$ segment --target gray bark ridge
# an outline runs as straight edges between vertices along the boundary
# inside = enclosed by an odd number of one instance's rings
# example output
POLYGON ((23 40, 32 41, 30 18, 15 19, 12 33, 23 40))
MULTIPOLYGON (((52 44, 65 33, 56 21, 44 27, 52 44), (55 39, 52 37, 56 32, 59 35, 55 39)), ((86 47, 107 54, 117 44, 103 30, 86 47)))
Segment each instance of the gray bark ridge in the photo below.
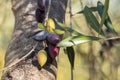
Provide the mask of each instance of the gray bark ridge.
MULTIPOLYGON (((10 65, 18 60, 27 54, 34 47, 37 42, 30 36, 32 36, 34 32, 39 31, 39 27, 38 29, 37 24, 35 17, 35 11, 38 6, 37 5, 37 1, 35 0, 12 0, 12 8, 15 18, 15 22, 13 34, 7 50, 5 60, 5 65, 6 67, 10 65)), ((57 68, 56 68, 55 64, 57 65, 55 60, 52 64, 54 65, 48 64, 43 67, 44 68, 39 68, 39 66, 36 60, 36 56, 34 55, 30 55, 32 56, 28 59, 27 60, 25 59, 21 62, 20 62, 9 70, 5 72, 5 73, 2 78, 2 80, 55 80, 56 78, 56 72, 57 68)), ((67 4, 67 0, 52 0, 52 3, 50 12, 49 16, 52 18, 56 19, 61 22, 63 22, 65 17, 65 12, 67 4)), ((42 47, 42 43, 38 43, 40 44, 35 48, 37 50, 32 53, 32 54, 36 54, 38 49, 39 51, 42 47)))

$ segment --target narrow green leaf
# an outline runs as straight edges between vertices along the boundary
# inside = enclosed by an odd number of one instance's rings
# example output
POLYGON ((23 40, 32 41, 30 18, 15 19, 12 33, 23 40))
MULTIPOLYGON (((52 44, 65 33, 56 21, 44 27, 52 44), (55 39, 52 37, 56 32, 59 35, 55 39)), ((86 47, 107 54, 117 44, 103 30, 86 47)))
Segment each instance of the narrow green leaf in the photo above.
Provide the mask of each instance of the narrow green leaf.
MULTIPOLYGON (((104 24, 108 30, 109 31, 114 34, 118 34, 117 33, 114 29, 112 25, 112 22, 107 12, 106 18, 104 24)), ((101 19, 102 17, 104 6, 99 0, 97 3, 98 10, 98 14, 100 15, 101 19)))
POLYGON ((65 33, 65 31, 59 29, 55 29, 53 30, 56 34, 61 35, 65 33))
POLYGON ((59 26, 60 27, 64 30, 69 32, 73 34, 74 35, 83 35, 77 31, 66 26, 62 23, 56 20, 55 19, 56 22, 59 26))
MULTIPOLYGON (((92 11, 97 11, 98 10, 97 7, 90 7, 89 9, 92 11)), ((84 12, 84 10, 80 11, 72 15, 79 14, 80 14, 84 12)))
POLYGON ((117 33, 114 29, 112 25, 112 23, 110 23, 110 22, 106 20, 104 24, 105 24, 106 28, 112 33, 116 35, 117 35, 117 33))
MULTIPOLYGON (((99 32, 100 29, 99 25, 100 27, 99 23, 96 18, 93 14, 91 10, 86 6, 84 10, 84 14, 86 18, 87 21, 91 27, 93 29, 97 32, 99 32)), ((101 30, 100 34, 103 35, 103 31, 101 30)))
POLYGON ((102 16, 104 5, 101 3, 103 2, 98 1, 97 3, 98 13, 101 18, 102 16))
POLYGON ((103 25, 106 19, 108 12, 109 4, 109 0, 105 0, 105 2, 103 10, 102 16, 100 24, 100 28, 99 33, 100 33, 103 25))
POLYGON ((112 22, 109 15, 107 13, 107 17, 105 21, 106 21, 112 24, 112 22))
POLYGON ((68 27, 66 27, 66 31, 67 31, 73 35, 84 35, 75 30, 68 27))
POLYGON ((80 44, 86 42, 93 41, 101 39, 100 38, 92 36, 87 36, 81 35, 79 36, 71 36, 64 39, 57 45, 60 47, 68 47, 80 44))
POLYGON ((66 27, 63 23, 59 22, 56 18, 55 21, 60 27, 64 29, 64 27, 66 27))
MULTIPOLYGON (((98 1, 97 3, 98 13, 101 18, 102 18, 102 17, 104 6, 102 3, 103 2, 98 1)), ((105 21, 110 23, 112 24, 112 22, 108 14, 108 12, 105 20, 105 21), (106 20, 107 20, 108 21, 106 21, 106 20)))
POLYGON ((98 10, 97 7, 91 7, 90 10, 93 11, 97 11, 98 10))
POLYGON ((45 29, 45 27, 42 23, 38 23, 38 27, 41 29, 45 29))
POLYGON ((73 47, 68 47, 66 48, 69 61, 71 65, 71 68, 74 69, 74 65, 75 53, 73 47))
POLYGON ((71 37, 67 37, 69 38, 66 38, 61 41, 60 40, 60 44, 59 42, 57 46, 60 47, 69 47, 74 45, 73 42, 69 41, 73 38, 71 37))

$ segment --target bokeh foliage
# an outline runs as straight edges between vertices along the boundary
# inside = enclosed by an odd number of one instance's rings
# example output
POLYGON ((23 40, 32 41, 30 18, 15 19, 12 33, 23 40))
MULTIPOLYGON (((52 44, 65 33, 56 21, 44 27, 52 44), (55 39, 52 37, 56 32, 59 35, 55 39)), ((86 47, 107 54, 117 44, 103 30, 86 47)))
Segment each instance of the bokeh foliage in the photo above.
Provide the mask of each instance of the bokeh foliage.
POLYGON ((11 7, 11 3, 10 0, 0 0, 0 14, 1 12, 0 17, 0 48, 5 49, 6 49, 9 41, 10 40, 14 25, 14 18, 11 7))
MULTIPOLYGON (((12 34, 13 29, 14 25, 14 18, 11 8, 11 4, 10 0, 0 0, 0 69, 4 67, 4 58, 7 47, 12 34)), ((0 71, 0 78, 2 74, 0 71)))
MULTIPOLYGON (((105 45, 100 45, 104 43, 102 42, 94 42, 81 44, 77 46, 75 46, 76 51, 75 62, 74 76, 74 80, 118 80, 120 79, 119 74, 120 76, 119 68, 120 70, 119 63, 119 49, 118 49, 120 45, 119 41, 114 43, 113 44, 115 45, 110 48, 109 46, 105 47, 105 45), (101 53, 102 53, 104 57, 101 57, 101 53), (80 65, 79 66, 79 67, 76 66, 80 65), (102 50, 104 51, 101 51, 102 50)), ((73 19, 73 29, 74 29, 79 32, 83 34, 90 35, 96 35, 97 37, 97 33, 93 30, 91 29, 89 25, 86 21, 85 16, 82 14, 77 14, 72 17, 73 19)), ((69 80, 71 79, 70 75, 70 64, 68 62, 67 55, 63 53, 65 52, 60 52, 59 61, 59 65, 61 65, 61 66, 58 67, 58 80, 61 80, 60 77, 64 80, 69 80), (59 76, 59 73, 62 73, 63 74, 61 77, 61 74, 59 76), (66 58, 63 59, 63 54, 66 58), (64 62, 64 65, 62 65, 63 64, 64 62), (70 77, 65 77, 68 76, 70 77), (65 65, 66 63, 66 67, 65 65), (69 64, 69 66, 67 65, 69 64), (64 69, 63 67, 64 66, 64 69)), ((119 35, 120 30, 119 28, 120 24, 116 22, 119 22, 119 19, 120 15, 113 11, 120 11, 119 6, 114 3, 120 3, 118 0, 110 1, 109 8, 108 12, 110 17, 112 21, 112 23, 114 28, 118 33, 119 35)), ((98 0, 73 0, 73 14, 74 14, 78 12, 83 10, 86 5, 89 7, 93 7, 97 6, 97 2, 98 0)), ((66 25, 70 26, 69 25, 70 19, 68 19, 70 15, 69 14, 69 9, 67 9, 66 18, 66 25)), ((100 17, 97 12, 94 12, 94 14, 99 22, 100 24, 100 17)), ((106 37, 113 37, 113 35, 109 34, 107 34, 106 37)), ((105 0, 100 0, 98 1, 102 1, 104 3, 105 0)), ((104 31, 107 28, 103 28, 104 31)))

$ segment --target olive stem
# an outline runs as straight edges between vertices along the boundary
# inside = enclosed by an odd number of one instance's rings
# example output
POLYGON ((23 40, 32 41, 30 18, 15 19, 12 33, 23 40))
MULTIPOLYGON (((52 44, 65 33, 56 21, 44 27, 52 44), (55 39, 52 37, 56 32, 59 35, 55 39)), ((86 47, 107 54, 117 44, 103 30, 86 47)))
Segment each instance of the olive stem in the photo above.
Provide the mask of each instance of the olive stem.
MULTIPOLYGON (((70 31, 72 28, 72 15, 73 17, 72 12, 72 0, 69 0, 69 7, 70 19, 70 31)), ((72 36, 72 33, 69 34, 72 36)))
POLYGON ((47 9, 44 22, 44 26, 46 26, 46 22, 48 19, 50 11, 51 5, 51 0, 49 0, 48 9, 47 9))

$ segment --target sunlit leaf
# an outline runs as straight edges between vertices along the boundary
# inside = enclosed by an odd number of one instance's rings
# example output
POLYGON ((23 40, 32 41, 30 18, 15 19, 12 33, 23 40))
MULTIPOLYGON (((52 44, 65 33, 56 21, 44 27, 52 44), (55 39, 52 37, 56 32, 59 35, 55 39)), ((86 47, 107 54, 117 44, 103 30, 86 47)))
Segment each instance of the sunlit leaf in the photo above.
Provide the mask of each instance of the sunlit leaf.
POLYGON ((62 40, 58 45, 60 47, 68 47, 80 44, 85 42, 92 41, 99 40, 100 38, 92 36, 85 36, 81 35, 79 36, 71 36, 62 40))
POLYGON ((74 66, 75 54, 73 47, 68 47, 66 48, 69 61, 73 70, 74 66))
POLYGON ((59 22, 56 18, 55 21, 61 28, 67 27, 63 24, 64 23, 59 22))
POLYGON ((42 23, 38 23, 38 27, 41 29, 45 29, 44 25, 42 23))
MULTIPOLYGON (((86 6, 84 10, 84 14, 88 23, 89 23, 90 27, 92 28, 97 32, 99 32, 100 27, 98 26, 100 26, 96 18, 93 14, 91 10, 86 6)), ((100 34, 103 35, 103 31, 101 30, 100 34)))
POLYGON ((65 33, 65 31, 59 29, 55 29, 53 30, 56 34, 61 35, 65 33))

